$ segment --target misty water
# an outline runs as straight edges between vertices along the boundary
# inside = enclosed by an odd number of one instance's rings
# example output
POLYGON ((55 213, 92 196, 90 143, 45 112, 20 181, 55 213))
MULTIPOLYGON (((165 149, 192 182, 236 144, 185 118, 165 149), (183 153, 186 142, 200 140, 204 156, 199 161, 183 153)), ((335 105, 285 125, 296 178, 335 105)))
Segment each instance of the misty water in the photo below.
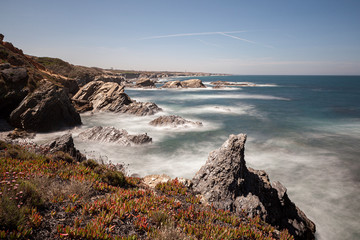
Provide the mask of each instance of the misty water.
MULTIPOLYGON (((167 174, 172 177, 181 177, 192 178, 196 172, 206 161, 209 152, 220 147, 230 134, 246 133, 248 137, 246 145, 245 158, 247 165, 256 169, 264 169, 269 175, 271 181, 281 181, 287 188, 290 199, 298 205, 317 226, 317 239, 360 239, 360 233, 360 81, 360 77, 342 76, 215 76, 200 78, 209 88, 201 89, 126 89, 126 93, 136 101, 153 101, 164 110, 154 116, 139 117, 121 114, 108 113, 82 114, 83 126, 72 130, 76 147, 92 157, 100 157, 111 162, 125 164, 129 175, 167 174), (153 140, 152 144, 130 147, 123 147, 113 144, 83 141, 77 137, 78 133, 92 126, 111 126, 121 129, 125 129, 131 134, 147 133, 153 140), (172 114, 179 115, 189 120, 202 122, 204 127, 190 128, 165 128, 149 126, 149 122, 159 116, 172 114), (254 82, 257 87, 235 87, 220 89, 211 89, 210 81, 254 82)), ((38 134, 35 141, 42 142, 64 133, 58 132, 49 134, 38 134)))

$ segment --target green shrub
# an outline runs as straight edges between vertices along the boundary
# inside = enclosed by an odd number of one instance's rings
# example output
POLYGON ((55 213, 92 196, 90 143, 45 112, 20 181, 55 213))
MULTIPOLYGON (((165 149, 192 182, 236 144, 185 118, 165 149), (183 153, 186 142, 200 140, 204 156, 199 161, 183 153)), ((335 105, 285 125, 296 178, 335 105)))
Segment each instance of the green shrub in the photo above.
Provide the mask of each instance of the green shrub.
POLYGON ((6 149, 8 147, 7 143, 1 140, 0 141, 0 150, 6 149))
POLYGON ((95 168, 99 166, 99 163, 92 159, 88 159, 88 160, 82 162, 81 164, 85 166, 86 167, 88 167, 94 170, 95 168))
POLYGON ((61 160, 66 162, 69 163, 73 163, 74 161, 73 157, 71 156, 67 153, 60 151, 59 151, 55 153, 53 157, 53 159, 57 161, 61 160))
POLYGON ((125 186, 126 182, 125 178, 123 174, 123 173, 116 171, 112 171, 108 170, 100 174, 100 176, 102 180, 110 185, 115 186, 121 186, 119 187, 125 186))
POLYGON ((163 226, 168 222, 169 218, 168 214, 162 211, 156 211, 151 214, 151 217, 156 226, 159 227, 163 226))
POLYGON ((20 207, 19 209, 15 201, 6 195, 0 198, 0 229, 5 229, 14 230, 20 225, 24 222, 25 217, 23 211, 21 211, 20 207))
POLYGON ((22 200, 24 204, 29 206, 30 207, 42 208, 44 204, 44 202, 41 195, 34 184, 28 181, 25 181, 21 183, 19 187, 19 190, 22 191, 22 200))

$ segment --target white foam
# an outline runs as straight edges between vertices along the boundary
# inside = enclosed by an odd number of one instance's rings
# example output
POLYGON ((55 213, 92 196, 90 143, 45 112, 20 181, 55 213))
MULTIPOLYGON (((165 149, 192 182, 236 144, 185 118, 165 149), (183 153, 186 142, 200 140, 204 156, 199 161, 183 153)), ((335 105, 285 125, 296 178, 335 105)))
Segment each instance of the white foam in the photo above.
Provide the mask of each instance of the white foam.
POLYGON ((237 94, 209 94, 193 95, 187 94, 179 95, 172 97, 172 100, 191 100, 195 99, 199 100, 208 99, 249 99, 270 100, 275 100, 290 101, 290 99, 286 98, 268 95, 253 94, 239 93, 237 94))
POLYGON ((304 211, 307 216, 315 222, 319 234, 318 239, 337 239, 337 236, 342 236, 343 239, 351 239, 351 233, 347 232, 348 227, 355 230, 358 220, 348 206, 356 207, 359 200, 359 183, 354 183, 351 179, 351 175, 347 169, 342 167, 342 159, 337 156, 332 150, 302 144, 307 141, 307 137, 297 136, 293 138, 279 139, 273 139, 264 141, 250 137, 247 144, 246 157, 247 165, 259 169, 265 169, 270 176, 272 181, 280 180, 287 188, 289 197, 304 211), (335 228, 338 232, 334 234, 335 228))

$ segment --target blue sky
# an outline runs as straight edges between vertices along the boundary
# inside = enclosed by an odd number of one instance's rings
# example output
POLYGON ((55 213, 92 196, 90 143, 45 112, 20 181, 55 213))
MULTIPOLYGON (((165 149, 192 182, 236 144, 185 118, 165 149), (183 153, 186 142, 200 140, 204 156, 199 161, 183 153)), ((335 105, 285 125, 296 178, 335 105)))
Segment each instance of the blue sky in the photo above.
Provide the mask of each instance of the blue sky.
POLYGON ((234 0, 211 1, 193 0, 172 1, 148 0, 94 1, 72 0, 53 1, 3 0, 0 9, 0 33, 4 34, 6 40, 23 49, 25 53, 32 55, 57 57, 78 65, 134 70, 198 71, 220 73, 245 74, 313 74, 360 75, 360 0, 348 0, 254 0, 250 1, 234 0))

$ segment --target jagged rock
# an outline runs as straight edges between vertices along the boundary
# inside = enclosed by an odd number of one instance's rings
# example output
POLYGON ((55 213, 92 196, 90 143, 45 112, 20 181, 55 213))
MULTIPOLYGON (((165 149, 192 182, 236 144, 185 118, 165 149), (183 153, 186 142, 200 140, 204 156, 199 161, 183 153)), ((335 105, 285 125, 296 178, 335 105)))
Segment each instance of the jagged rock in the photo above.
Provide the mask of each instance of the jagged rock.
POLYGON ((117 112, 119 112, 141 116, 153 115, 158 112, 163 110, 154 103, 148 102, 135 102, 135 101, 127 105, 124 105, 120 108, 119 108, 117 112))
POLYGON ((28 130, 43 132, 59 130, 64 127, 72 127, 81 124, 80 116, 71 103, 66 91, 50 82, 44 82, 37 90, 25 97, 18 107, 10 113, 10 124, 16 127, 28 130))
POLYGON ((10 81, 14 83, 16 83, 20 81, 27 80, 28 76, 26 68, 22 67, 11 67, 0 71, 1 75, 2 74, 6 81, 10 81))
POLYGON ((93 110, 93 107, 91 102, 84 100, 72 99, 73 106, 74 106, 78 113, 82 113, 93 110))
POLYGON ((50 153, 54 153, 60 151, 67 153, 71 156, 75 158, 75 160, 79 161, 80 162, 86 160, 86 157, 75 148, 72 136, 71 134, 66 134, 53 140, 45 144, 43 144, 43 146, 49 148, 50 153))
POLYGON ((121 85, 126 81, 124 77, 120 75, 119 76, 113 75, 99 75, 95 77, 94 80, 95 81, 109 82, 113 82, 117 83, 121 85))
POLYGON ((179 116, 174 115, 171 115, 167 116, 161 116, 151 121, 149 124, 155 126, 162 126, 179 127, 195 126, 199 127, 202 126, 202 123, 198 121, 195 122, 187 120, 179 116))
POLYGON ((0 34, 0 43, 2 43, 4 38, 4 35, 2 34, 0 34))
MULTIPOLYGON (((87 101, 92 104, 93 112, 98 111, 105 111, 118 112, 138 115, 141 116, 148 115, 152 115, 162 110, 156 104, 148 102, 145 103, 141 102, 137 102, 131 99, 124 91, 124 86, 120 86, 118 83, 110 82, 94 81, 89 83, 82 87, 79 91, 73 98, 73 102, 87 101)), ((82 103, 84 106, 84 102, 82 103)))
POLYGON ((98 126, 86 130, 78 135, 83 140, 89 140, 103 142, 116 143, 123 146, 127 146, 143 144, 152 142, 152 138, 146 135, 148 134, 131 135, 125 130, 123 129, 119 130, 113 127, 104 127, 98 126))
POLYGON ((190 80, 180 81, 170 81, 165 83, 162 87, 163 88, 206 88, 206 87, 202 82, 200 79, 188 79, 190 80))
POLYGON ((286 188, 278 182, 271 184, 266 172, 252 169, 246 167, 244 155, 244 149, 246 138, 245 134, 230 135, 229 139, 217 150, 211 152, 206 163, 196 174, 193 179, 193 189, 202 194, 203 199, 208 203, 212 204, 216 207, 232 211, 238 213, 244 211, 251 216, 259 216, 271 225, 279 227, 281 229, 287 229, 297 239, 314 239, 315 228, 315 224, 310 220, 306 216, 288 197, 286 193, 286 188))
POLYGON ((150 80, 152 79, 147 78, 143 78, 138 80, 137 79, 135 86, 136 87, 150 87, 148 88, 156 87, 153 81, 150 80))

